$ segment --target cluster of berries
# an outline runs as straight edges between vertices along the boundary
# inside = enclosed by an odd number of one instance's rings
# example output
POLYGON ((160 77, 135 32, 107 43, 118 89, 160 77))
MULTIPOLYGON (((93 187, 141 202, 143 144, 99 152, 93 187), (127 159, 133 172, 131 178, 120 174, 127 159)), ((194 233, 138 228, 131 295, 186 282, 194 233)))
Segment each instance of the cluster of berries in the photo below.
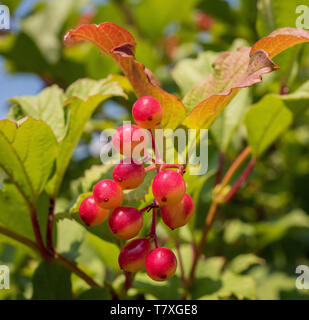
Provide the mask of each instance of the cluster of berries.
MULTIPOLYGON (((128 206, 122 206, 124 196, 123 190, 136 188, 142 184, 144 180, 146 169, 143 162, 140 163, 133 161, 133 151, 145 138, 144 129, 148 129, 153 138, 151 130, 157 128, 161 121, 162 115, 162 108, 158 101, 151 97, 145 96, 136 101, 132 109, 133 117, 138 126, 134 125, 123 125, 116 130, 112 138, 113 144, 116 150, 126 157, 126 158, 113 168, 113 180, 107 179, 101 180, 94 186, 93 194, 82 201, 79 210, 80 219, 87 225, 92 226, 101 224, 109 217, 109 227, 112 233, 120 239, 125 240, 131 239, 138 235, 143 225, 143 212, 152 210, 155 217, 156 211, 160 206, 161 217, 165 224, 173 229, 183 226, 189 221, 193 214, 194 206, 193 199, 186 193, 186 185, 182 176, 183 172, 179 168, 179 172, 169 169, 168 165, 154 164, 153 168, 158 171, 152 183, 152 191, 155 199, 153 203, 141 210, 128 206)), ((139 238, 129 241, 122 249, 119 256, 119 265, 126 272, 136 272, 145 268, 147 273, 153 280, 162 281, 169 279, 176 272, 177 260, 173 252, 168 248, 158 246, 155 231, 155 219, 154 217, 151 234, 146 238, 139 238), (155 248, 153 248, 152 239, 154 240, 155 248)))

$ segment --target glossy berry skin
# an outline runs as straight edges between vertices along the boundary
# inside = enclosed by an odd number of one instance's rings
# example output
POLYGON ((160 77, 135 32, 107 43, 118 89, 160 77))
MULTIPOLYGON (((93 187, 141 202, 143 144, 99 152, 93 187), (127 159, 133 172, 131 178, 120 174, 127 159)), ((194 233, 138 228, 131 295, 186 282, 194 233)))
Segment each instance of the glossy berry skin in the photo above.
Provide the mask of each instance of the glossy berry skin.
POLYGON ((162 219, 166 225, 173 229, 184 226, 191 218, 193 214, 194 210, 194 204, 192 198, 187 194, 185 194, 183 198, 180 202, 173 205, 167 206, 162 206, 161 209, 161 215, 162 219))
POLYGON ((147 255, 145 265, 146 271, 149 277, 156 281, 163 281, 167 280, 173 276, 176 270, 177 266, 177 260, 175 254, 169 249, 164 247, 160 247, 152 251, 147 255))
POLYGON ((126 271, 131 272, 135 272, 145 269, 145 263, 146 257, 151 249, 151 244, 149 239, 143 238, 138 238, 140 239, 135 239, 127 243, 122 249, 119 255, 118 261, 120 268, 126 271))
POLYGON ((123 201, 123 193, 121 187, 114 181, 109 179, 106 179, 99 181, 94 187, 93 191, 93 195, 95 200, 99 206, 105 209, 113 209, 119 206, 123 201))
POLYGON ((186 189, 186 185, 184 180, 182 176, 178 172, 171 170, 164 170, 159 172, 156 176, 153 181, 152 187, 152 191, 155 198, 161 205, 170 205, 175 204, 181 201, 184 196, 186 189))
POLYGON ((144 145, 146 149, 149 139, 147 133, 136 125, 126 124, 116 129, 112 137, 112 142, 115 149, 120 153, 128 157, 135 156, 135 158, 139 157, 143 148, 141 147, 144 145))
POLYGON ((145 171, 143 165, 134 163, 132 160, 131 163, 124 163, 123 161, 114 167, 113 172, 113 178, 116 183, 123 189, 132 189, 136 188, 141 184, 143 183, 145 175, 145 171))
POLYGON ((112 233, 117 237, 123 240, 127 240, 132 238, 136 236, 140 231, 142 227, 143 223, 143 217, 140 211, 133 207, 126 206, 122 206, 115 209, 111 214, 109 218, 109 226, 112 233))
POLYGON ((89 196, 83 200, 79 208, 79 215, 82 221, 88 226, 95 226, 100 224, 104 222, 107 218, 109 214, 109 210, 101 208, 95 201, 93 196, 89 196))
POLYGON ((148 129, 155 128, 159 126, 162 118, 162 108, 160 104, 157 100, 150 96, 143 96, 134 103, 132 110, 133 117, 135 121, 138 125, 139 127, 148 129))

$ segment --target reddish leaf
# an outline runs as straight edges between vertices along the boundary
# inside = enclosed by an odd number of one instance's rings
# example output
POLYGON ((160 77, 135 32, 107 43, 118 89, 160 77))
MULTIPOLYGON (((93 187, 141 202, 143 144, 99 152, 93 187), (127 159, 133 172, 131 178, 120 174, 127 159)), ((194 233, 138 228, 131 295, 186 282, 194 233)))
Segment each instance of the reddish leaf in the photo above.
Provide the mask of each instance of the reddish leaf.
POLYGON ((159 87, 159 82, 149 70, 141 63, 136 61, 134 55, 136 44, 134 39, 129 32, 113 23, 106 22, 99 25, 83 25, 75 29, 68 32, 65 37, 65 44, 72 44, 81 40, 86 40, 91 42, 99 48, 101 52, 108 55, 114 59, 118 64, 131 83, 138 97, 149 95, 157 99, 161 104, 163 108, 163 116, 162 127, 176 128, 185 116, 185 108, 183 104, 177 97, 166 92, 159 87))
POLYGON ((190 100, 194 98, 197 105, 184 120, 184 124, 191 128, 208 128, 224 109, 239 90, 241 88, 250 86, 262 80, 261 75, 271 72, 278 68, 270 58, 278 54, 284 50, 296 44, 309 41, 309 32, 301 29, 285 28, 274 31, 267 37, 261 39, 251 48, 241 48, 236 52, 223 52, 217 59, 214 64, 214 72, 203 81, 190 90, 184 99, 185 105, 190 107, 190 100))
POLYGON ((274 57, 283 51, 294 45, 309 41, 309 32, 302 29, 292 28, 283 28, 276 30, 268 35, 268 36, 261 39, 255 43, 252 47, 250 54, 251 55, 258 50, 261 49, 267 52, 270 58, 274 57))

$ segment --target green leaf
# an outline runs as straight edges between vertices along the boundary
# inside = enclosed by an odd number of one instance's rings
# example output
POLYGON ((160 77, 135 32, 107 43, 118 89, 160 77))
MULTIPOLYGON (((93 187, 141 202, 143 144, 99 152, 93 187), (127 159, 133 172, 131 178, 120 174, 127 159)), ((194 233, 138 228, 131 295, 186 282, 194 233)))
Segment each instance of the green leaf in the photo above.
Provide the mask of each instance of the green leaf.
POLYGON ((237 256, 228 264, 228 268, 235 273, 239 274, 245 271, 250 267, 253 265, 266 263, 265 262, 263 259, 262 259, 251 253, 247 254, 241 254, 237 256))
POLYGON ((172 71, 172 75, 177 84, 181 90, 182 94, 184 95, 196 84, 204 79, 211 73, 213 69, 212 65, 215 59, 218 54, 214 52, 210 51, 206 51, 199 54, 196 59, 184 59, 177 63, 172 71))
POLYGON ((16 104, 20 109, 18 113, 18 118, 14 118, 13 120, 19 120, 22 114, 30 116, 36 119, 40 119, 47 123, 52 129, 58 140, 64 137, 65 131, 65 122, 63 106, 64 105, 65 97, 62 89, 60 89, 57 85, 53 85, 43 90, 39 95, 35 96, 30 96, 16 97, 9 100, 16 104))
POLYGON ((82 79, 77 81, 68 88, 66 94, 69 99, 68 102, 68 121, 65 138, 60 142, 59 151, 57 158, 56 172, 49 184, 47 189, 49 194, 55 196, 58 192, 65 172, 70 161, 71 156, 83 132, 84 126, 100 103, 113 96, 121 96, 126 97, 123 91, 116 82, 114 82, 110 79, 106 79, 97 81, 89 79, 82 79))
POLYGON ((49 2, 41 3, 41 7, 35 12, 24 19, 21 25, 22 30, 34 41, 41 52, 49 63, 55 63, 60 57, 62 45, 59 36, 59 34, 68 16, 77 5, 77 1, 73 0, 63 1, 59 0, 49 2))
POLYGON ((86 240, 86 244, 90 244, 97 254, 107 267, 116 272, 120 272, 121 271, 118 263, 118 259, 120 251, 119 247, 116 245, 110 242, 106 241, 91 233, 88 233, 86 240))
POLYGON ((307 81, 300 87, 294 92, 290 93, 291 94, 281 95, 280 97, 281 99, 294 115, 294 117, 301 116, 309 107, 309 81, 307 81))
POLYGON ((293 117, 292 113, 277 96, 267 95, 249 109, 249 110, 246 114, 244 121, 247 129, 248 141, 253 153, 257 156, 260 156, 289 126, 292 123, 293 117))
POLYGON ((50 127, 42 121, 27 118, 20 124, 14 122, 9 120, 4 120, 0 121, 0 166, 5 172, 9 179, 18 189, 26 200, 32 204, 36 202, 39 194, 43 191, 52 171, 57 150, 57 143, 54 135, 50 127))
POLYGON ((34 237, 30 218, 29 209, 26 204, 24 199, 18 190, 13 184, 9 182, 5 182, 1 191, 0 189, 0 224, 11 230, 15 231, 17 233, 29 238, 29 239, 34 240, 34 237))
POLYGON ((140 186, 135 189, 131 190, 128 190, 124 191, 124 201, 129 202, 137 202, 145 199, 146 195, 149 194, 151 185, 152 185, 152 180, 153 180, 155 176, 155 172, 153 171, 149 171, 145 176, 145 178, 143 182, 140 186))
POLYGON ((106 241, 114 243, 119 246, 120 242, 114 235, 113 235, 109 229, 107 220, 104 223, 97 226, 93 226, 89 227, 84 224, 81 220, 78 213, 79 207, 82 201, 92 193, 89 192, 87 193, 80 194, 77 200, 73 206, 70 210, 70 214, 73 219, 74 219, 86 229, 100 238, 106 241))
POLYGON ((90 169, 85 170, 84 176, 72 181, 71 184, 71 188, 73 195, 77 196, 78 194, 82 193, 91 192, 93 188, 93 187, 99 180, 106 179, 111 179, 112 177, 113 165, 109 164, 104 164, 106 165, 94 165, 89 168, 90 169))
POLYGON ((300 5, 304 5, 309 6, 309 0, 301 0, 303 1, 295 0, 284 1, 276 0, 258 0, 257 6, 258 6, 256 25, 259 36, 262 37, 267 35, 271 32, 278 28, 291 27, 295 27, 296 19, 298 15, 296 13, 296 8, 300 5))
POLYGON ((157 282, 153 280, 145 273, 140 272, 136 274, 135 280, 132 287, 138 290, 138 292, 146 294, 150 294, 152 299, 154 298, 162 300, 180 299, 181 295, 181 287, 180 278, 175 275, 167 281, 163 282, 157 282))
POLYGON ((105 288, 93 288, 86 291, 85 291, 76 298, 79 300, 110 300, 111 298, 109 291, 105 288))
POLYGON ((134 11, 135 15, 136 22, 143 32, 147 37, 152 39, 156 39, 163 36, 163 31, 166 26, 172 21, 177 22, 184 20, 193 9, 196 4, 200 0, 188 0, 184 2, 180 7, 179 5, 179 1, 175 0, 166 1, 164 0, 145 0, 141 1, 134 11), (160 12, 160 14, 156 16, 156 19, 153 19, 153 12, 160 12))
POLYGON ((72 298, 71 272, 65 269, 61 266, 56 264, 49 264, 43 261, 38 267, 35 272, 32 279, 33 285, 33 293, 32 300, 68 300, 72 298))
POLYGON ((196 274, 196 278, 193 284, 191 292, 192 296, 192 299, 227 299, 236 296, 236 298, 241 299, 247 298, 251 299, 255 298, 256 290, 256 285, 253 277, 249 276, 239 275, 229 270, 230 269, 223 270, 224 258, 220 257, 212 257, 205 260, 201 260, 198 265, 196 274))
POLYGON ((234 134, 237 129, 241 124, 246 110, 250 105, 251 101, 250 95, 250 91, 247 87, 238 93, 235 98, 233 98, 229 105, 215 121, 212 126, 210 130, 219 149, 224 152, 226 151, 234 134))

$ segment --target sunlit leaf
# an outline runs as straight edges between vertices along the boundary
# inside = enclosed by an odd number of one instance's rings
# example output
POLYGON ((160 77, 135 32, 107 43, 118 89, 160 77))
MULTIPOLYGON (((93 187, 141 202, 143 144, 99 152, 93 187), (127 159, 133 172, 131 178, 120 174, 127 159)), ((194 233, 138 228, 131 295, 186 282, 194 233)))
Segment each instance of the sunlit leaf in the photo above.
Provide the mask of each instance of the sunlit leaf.
POLYGON ((157 80, 151 72, 142 64, 135 60, 134 53, 136 45, 135 40, 129 32, 113 23, 106 22, 99 25, 83 25, 74 30, 70 30, 65 37, 65 43, 72 44, 81 40, 86 40, 91 42, 99 48, 103 54, 107 54, 116 61, 124 73, 130 81, 138 97, 146 95, 154 96, 161 104, 163 109, 162 127, 176 128, 184 117, 185 113, 185 109, 182 103, 177 97, 166 92, 160 88, 157 80))

